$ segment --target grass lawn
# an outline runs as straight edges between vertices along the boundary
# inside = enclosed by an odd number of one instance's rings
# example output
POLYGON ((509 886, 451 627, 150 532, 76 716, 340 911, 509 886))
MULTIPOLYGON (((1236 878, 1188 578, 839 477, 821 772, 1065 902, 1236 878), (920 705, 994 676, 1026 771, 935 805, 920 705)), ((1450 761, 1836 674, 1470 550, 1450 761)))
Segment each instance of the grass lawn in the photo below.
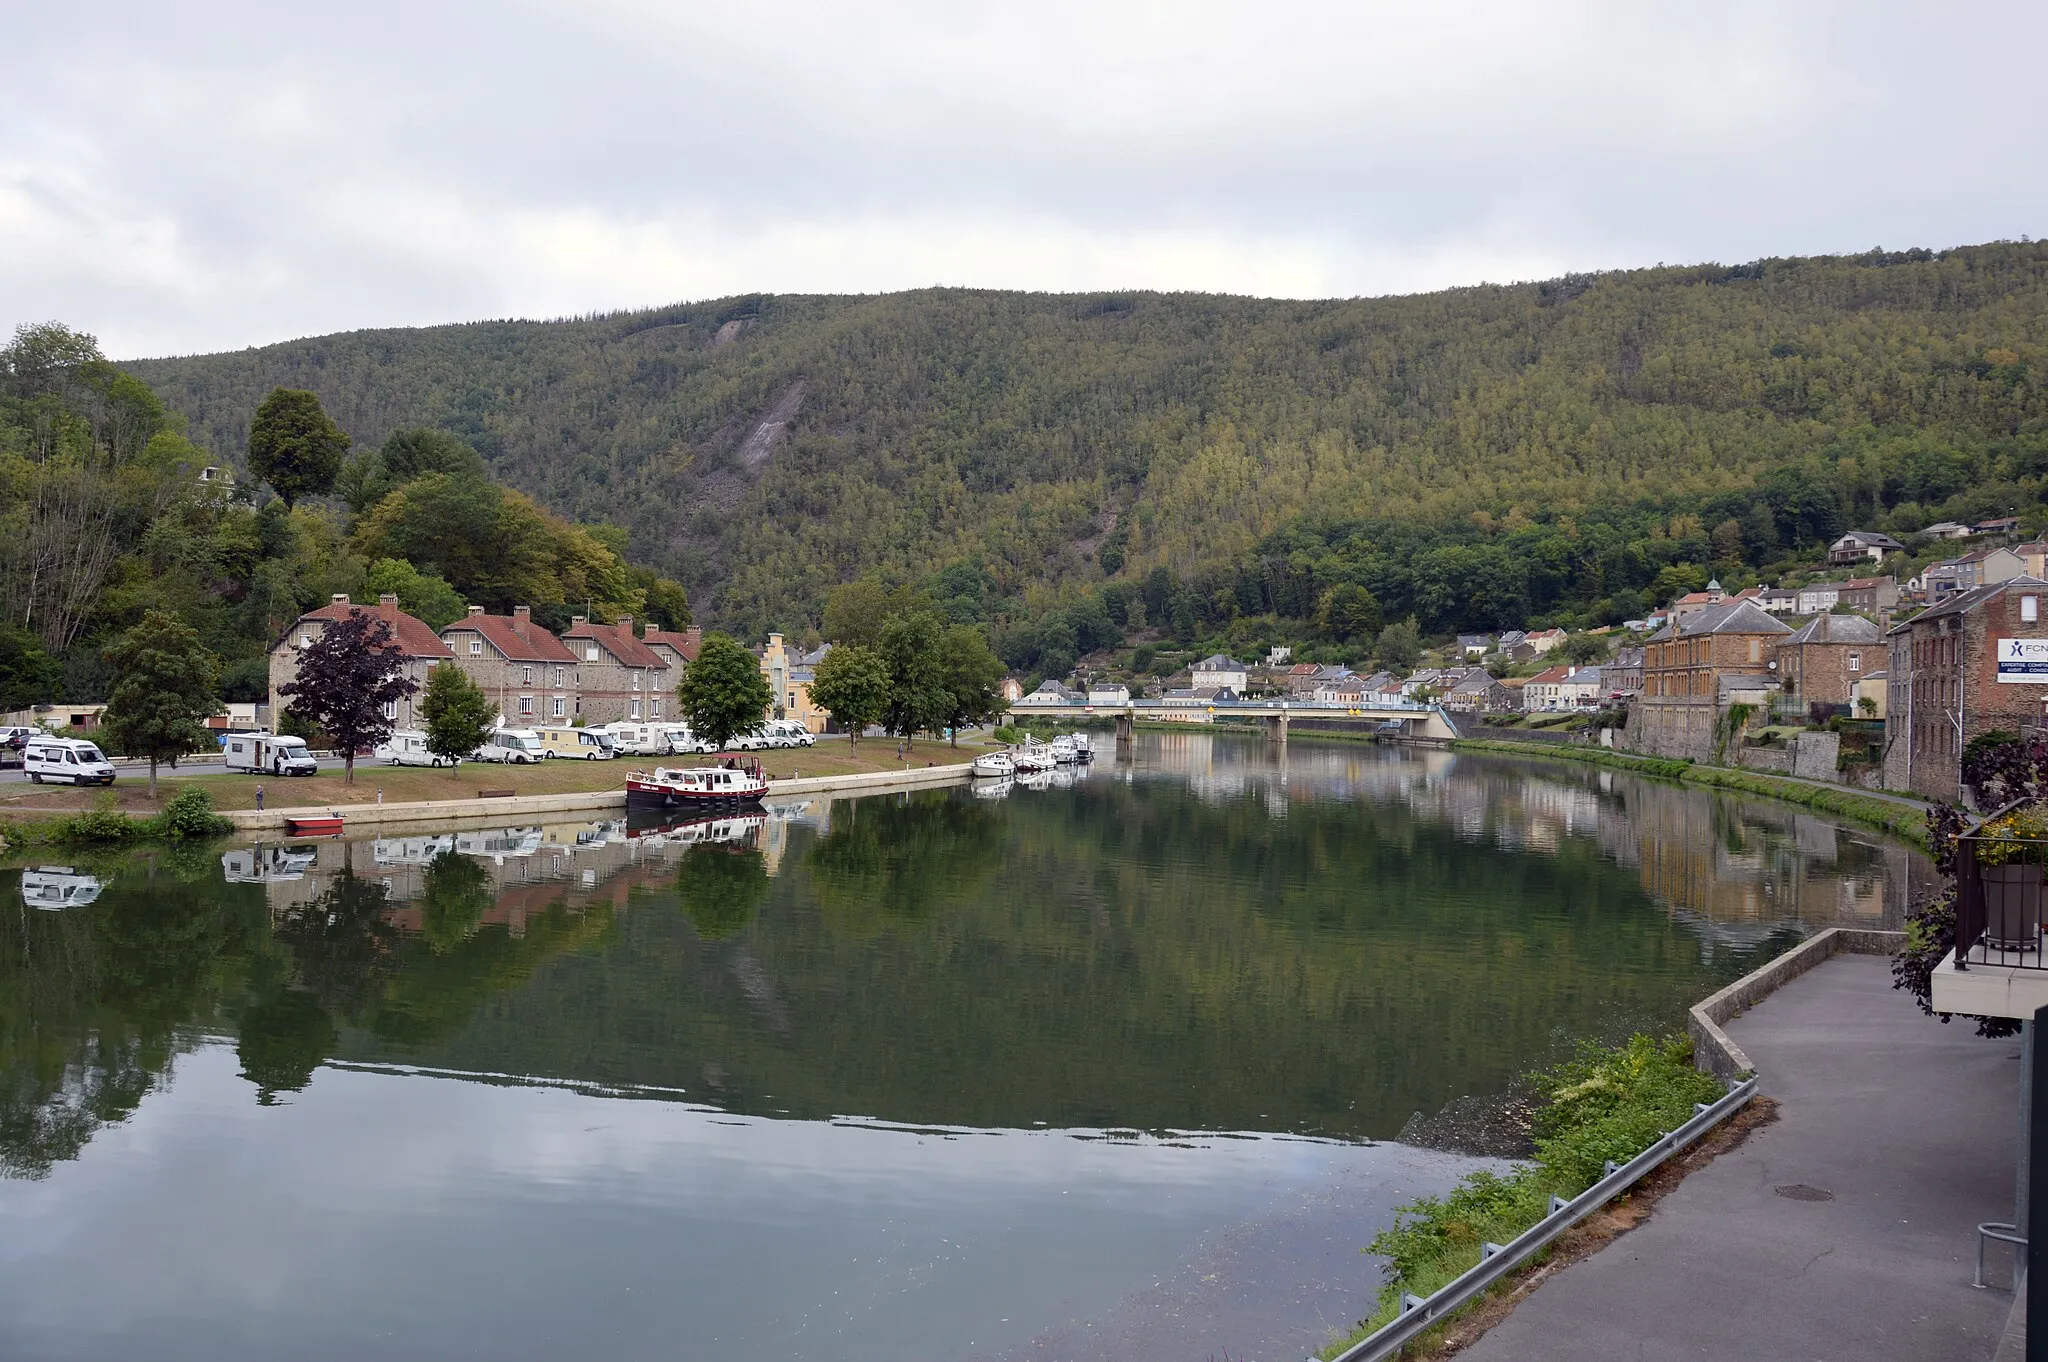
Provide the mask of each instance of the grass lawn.
MULTIPOLYGON (((113 789, 119 809, 146 816, 184 787, 205 789, 218 810, 254 809, 256 786, 265 787, 267 808, 375 802, 380 787, 386 803, 474 798, 480 790, 512 790, 521 795, 584 793, 622 788, 627 772, 660 764, 709 764, 713 758, 622 757, 608 762, 555 759, 531 766, 467 763, 455 769, 395 767, 363 760, 358 762, 355 785, 346 786, 340 769, 310 777, 280 778, 241 773, 184 774, 160 769, 158 802, 149 801, 146 769, 122 767, 113 789)), ((936 741, 915 741, 907 760, 899 760, 897 739, 863 739, 857 753, 850 752, 844 736, 823 737, 815 747, 742 754, 759 757, 771 779, 862 773, 965 762, 981 749, 980 735, 965 736, 957 749, 936 741)), ((0 785, 0 814, 31 814, 92 808, 106 791, 24 783, 0 785)))

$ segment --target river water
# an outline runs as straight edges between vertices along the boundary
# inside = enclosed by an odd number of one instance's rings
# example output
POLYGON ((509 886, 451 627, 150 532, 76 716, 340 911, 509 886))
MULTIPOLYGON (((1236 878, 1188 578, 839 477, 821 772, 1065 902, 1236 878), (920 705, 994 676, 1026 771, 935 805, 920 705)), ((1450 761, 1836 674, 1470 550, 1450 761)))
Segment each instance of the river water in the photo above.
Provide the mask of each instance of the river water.
POLYGON ((1401 1200, 1439 1191, 1504 1149, 1490 1117, 1519 1074, 1593 1039, 1680 1028, 1686 1005, 1827 924, 1894 925, 1925 862, 1877 836, 1784 807, 1558 763, 1172 732, 1043 785, 785 802, 761 816, 673 828, 607 821, 95 856, 0 871, 0 1358, 14 1359, 527 1358, 1297 1358, 1367 1310, 1378 1278, 1362 1248, 1401 1200))

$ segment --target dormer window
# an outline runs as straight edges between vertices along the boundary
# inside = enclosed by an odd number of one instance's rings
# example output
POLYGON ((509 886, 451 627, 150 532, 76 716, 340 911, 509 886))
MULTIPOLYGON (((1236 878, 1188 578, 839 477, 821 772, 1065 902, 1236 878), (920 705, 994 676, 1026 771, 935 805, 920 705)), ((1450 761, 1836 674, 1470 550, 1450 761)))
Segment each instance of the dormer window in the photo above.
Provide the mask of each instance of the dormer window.
POLYGON ((482 655, 483 650, 483 641, 479 638, 472 638, 469 643, 469 651, 472 656, 482 655))
POLYGON ((599 646, 593 643, 586 645, 584 656, 584 660, 591 662, 595 662, 599 660, 600 652, 599 646))

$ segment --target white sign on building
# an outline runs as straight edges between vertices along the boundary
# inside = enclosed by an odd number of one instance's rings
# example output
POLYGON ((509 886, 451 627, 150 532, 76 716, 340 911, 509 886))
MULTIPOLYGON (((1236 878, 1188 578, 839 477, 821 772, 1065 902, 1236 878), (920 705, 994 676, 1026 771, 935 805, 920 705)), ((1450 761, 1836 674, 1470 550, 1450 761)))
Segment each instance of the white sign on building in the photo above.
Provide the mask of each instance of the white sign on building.
POLYGON ((2025 683, 2048 684, 2048 639, 1999 638, 1996 642, 1997 680, 2002 683, 2025 683))

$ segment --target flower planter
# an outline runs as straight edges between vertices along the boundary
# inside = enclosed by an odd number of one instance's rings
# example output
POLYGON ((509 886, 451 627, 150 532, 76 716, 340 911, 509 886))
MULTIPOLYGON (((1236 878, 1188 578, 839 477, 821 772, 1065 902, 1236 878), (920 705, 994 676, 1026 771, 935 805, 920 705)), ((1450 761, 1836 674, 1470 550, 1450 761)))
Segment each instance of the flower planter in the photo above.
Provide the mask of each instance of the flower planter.
POLYGON ((2031 950, 2037 946, 2044 917, 2048 914, 2048 883, 2044 883, 2042 866, 2022 862, 1979 867, 1986 911, 1985 942, 1995 950, 2031 950))

